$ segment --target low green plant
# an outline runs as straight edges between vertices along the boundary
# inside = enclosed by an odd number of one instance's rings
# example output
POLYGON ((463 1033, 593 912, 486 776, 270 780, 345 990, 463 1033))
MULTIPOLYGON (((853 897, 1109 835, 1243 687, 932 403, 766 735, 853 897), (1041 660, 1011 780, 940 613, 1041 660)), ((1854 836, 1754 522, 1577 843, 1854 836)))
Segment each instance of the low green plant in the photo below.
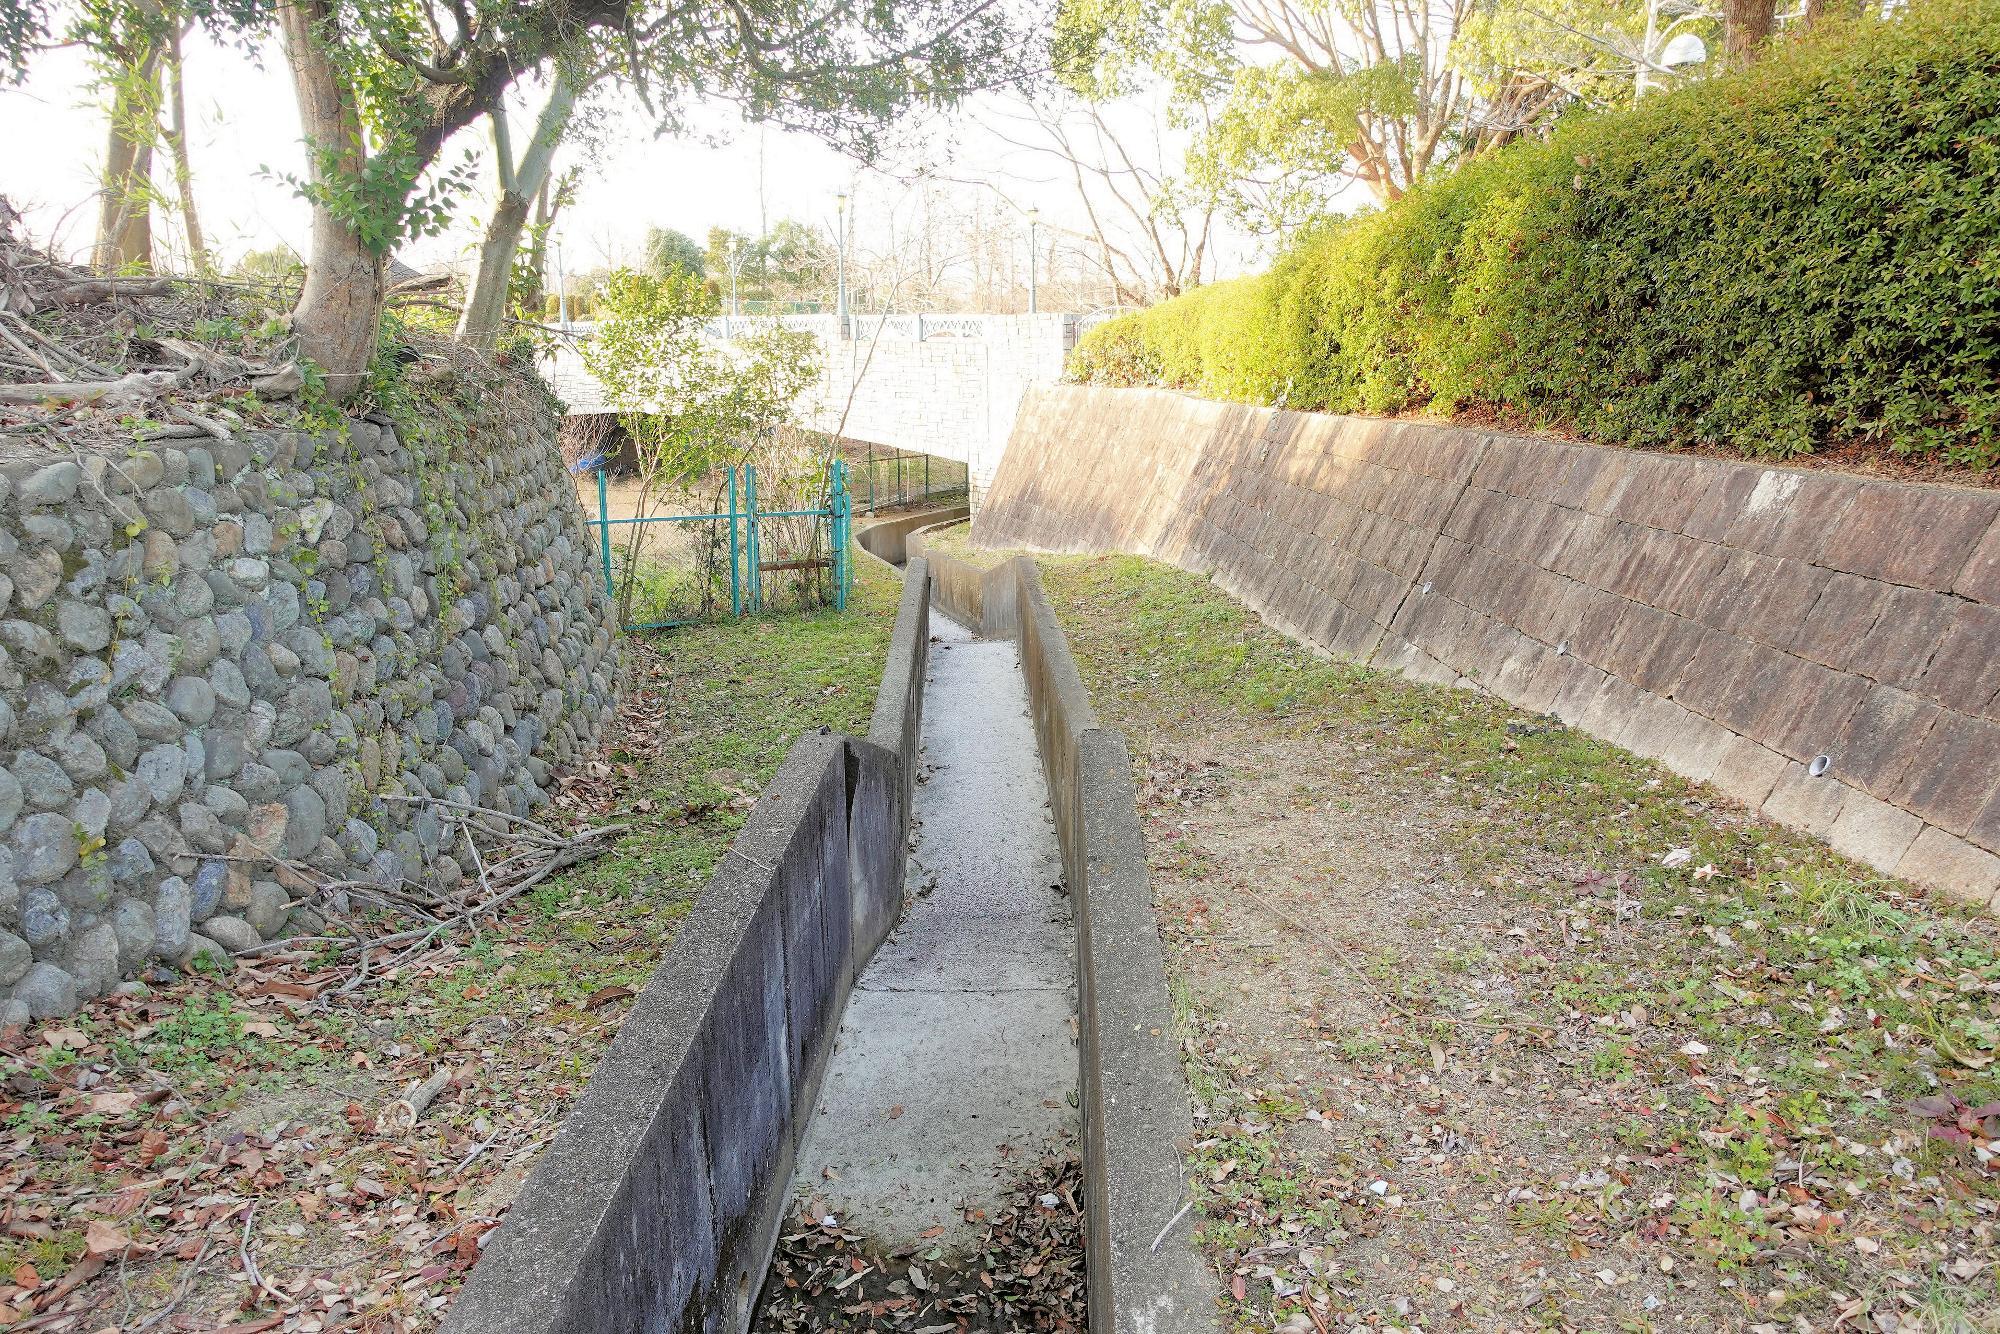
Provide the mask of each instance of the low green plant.
POLYGON ((197 1069, 206 1067, 243 1040, 245 1020, 227 994, 218 994, 214 999, 194 996, 179 1010, 160 1022, 146 1042, 145 1053, 150 1062, 164 1069, 197 1069))

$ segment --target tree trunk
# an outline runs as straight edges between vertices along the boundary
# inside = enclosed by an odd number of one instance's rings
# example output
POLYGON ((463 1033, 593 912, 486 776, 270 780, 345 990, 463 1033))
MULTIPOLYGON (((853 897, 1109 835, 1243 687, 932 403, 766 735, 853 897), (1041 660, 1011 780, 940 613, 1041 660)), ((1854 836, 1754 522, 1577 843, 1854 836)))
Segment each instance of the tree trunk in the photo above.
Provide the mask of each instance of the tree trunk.
POLYGON ((573 111, 583 78, 557 65, 549 99, 538 117, 534 134, 517 168, 514 163, 503 110, 494 111, 494 142, 499 180, 497 203, 480 249, 475 280, 469 292, 456 333, 458 340, 490 352, 506 319, 513 267, 530 206, 549 182, 554 156, 573 111))
POLYGON ((1775 0, 1725 0, 1725 63, 1732 69, 1744 68, 1757 59, 1775 24, 1775 0))
POLYGON ((1857 19, 1867 16, 1871 0, 1834 0, 1830 6, 1827 0, 1806 0, 1801 20, 1802 29, 1809 31, 1824 17, 1830 13, 1834 16, 1857 19))
POLYGON ((513 264, 527 220, 528 200, 511 192, 501 194, 480 246, 476 276, 468 293, 456 334, 458 340, 485 351, 491 351, 508 314, 508 302, 513 264))
POLYGON ((119 62, 108 129, 106 162, 100 198, 100 214, 94 263, 105 270, 152 268, 151 213, 153 188, 151 178, 153 144, 157 129, 160 56, 157 46, 140 37, 144 43, 133 57, 119 62))
MULTIPOLYGON (((311 201, 311 235, 305 283, 291 320, 303 355, 323 371, 329 396, 337 403, 352 396, 362 383, 377 342, 384 292, 383 257, 368 248, 354 228, 335 216, 320 198, 311 201)), ((350 89, 342 82, 318 33, 328 25, 328 0, 297 0, 278 9, 284 49, 293 78, 307 151, 309 181, 323 187, 333 180, 358 180, 366 162, 359 115, 350 89)))
POLYGON ((522 305, 537 320, 542 319, 546 303, 546 288, 545 273, 547 262, 548 238, 563 203, 563 192, 553 180, 545 180, 537 196, 527 233, 527 251, 524 267, 527 285, 522 292, 522 305))
POLYGON ((168 120, 164 135, 173 163, 181 214, 187 241, 190 265, 194 272, 206 278, 212 271, 196 206, 188 145, 181 30, 176 29, 170 35, 166 51, 166 79, 168 120))

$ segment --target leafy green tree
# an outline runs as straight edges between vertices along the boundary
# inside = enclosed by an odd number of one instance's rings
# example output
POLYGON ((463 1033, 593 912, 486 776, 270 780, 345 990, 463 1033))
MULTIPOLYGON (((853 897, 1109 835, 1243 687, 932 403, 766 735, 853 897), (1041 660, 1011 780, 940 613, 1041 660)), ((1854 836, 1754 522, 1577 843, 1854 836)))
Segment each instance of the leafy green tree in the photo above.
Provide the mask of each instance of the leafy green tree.
POLYGON ((580 97, 610 69, 581 51, 566 53, 551 62, 550 86, 527 143, 517 157, 506 107, 496 108, 489 116, 497 188, 456 334, 459 340, 491 351, 505 322, 510 302, 540 313, 540 261, 557 212, 566 202, 573 181, 553 185, 555 156, 574 122, 580 97), (522 274, 520 259, 525 238, 533 270, 522 274))
POLYGON ((698 279, 708 276, 708 264, 704 249, 684 233, 670 228, 649 227, 642 246, 647 271, 662 278, 677 270, 698 279))
MULTIPOLYGON (((1190 110, 1205 96, 1221 99, 1192 156, 1194 179, 1226 197, 1236 181, 1327 179, 1333 164, 1384 202, 1398 198, 1459 146, 1471 106, 1471 88, 1450 56, 1451 39, 1475 10, 1471 0, 1067 0, 1059 25, 1061 68, 1073 87, 1103 91, 1149 70, 1165 80, 1190 110)), ((1260 195, 1237 191, 1234 210, 1247 222, 1275 230, 1296 224, 1312 200, 1282 189, 1260 210, 1260 195)))
MULTIPOLYGON (((292 318, 304 354, 319 365, 336 400, 359 389, 375 347, 383 301, 385 260, 399 243, 441 230, 470 181, 470 163, 443 161, 451 137, 494 112, 513 81, 581 43, 601 39, 623 51, 624 73, 663 131, 678 130, 696 97, 733 102, 751 119, 813 133, 859 154, 873 153, 882 127, 910 105, 945 106, 973 87, 1025 75, 1043 64, 1032 39, 1043 26, 1036 4, 1011 8, 986 0, 736 0, 720 5, 687 0, 290 0, 237 0, 258 7, 237 16, 246 28, 277 24, 298 100, 308 160, 295 184, 312 208, 307 280, 292 318)), ((51 11, 32 5, 0 22, 0 54, 16 67, 47 35, 51 11)))
MULTIPOLYGON (((1195 136, 1178 190, 1219 202, 1243 225, 1264 233, 1287 233, 1315 218, 1351 181, 1365 185, 1379 203, 1391 203, 1453 158, 1494 148, 1525 132, 1541 129, 1565 107, 1628 105, 1637 92, 1671 78, 1664 51, 1674 36, 1713 37, 1718 27, 1694 0, 1065 0, 1055 43, 1058 72, 1070 89, 1094 100, 1124 94, 1150 80, 1170 90, 1179 124, 1195 136)), ((1770 0, 1730 0, 1750 16, 1731 20, 1732 41, 1755 49, 1757 16, 1770 14, 1770 0)))
POLYGON ((1573 105, 1599 109, 1626 107, 1645 91, 1665 88, 1686 72, 1702 68, 1722 29, 1716 16, 1690 0, 1509 0, 1474 12, 1454 39, 1454 58, 1470 78, 1481 106, 1476 147, 1484 149, 1547 121, 1549 114, 1573 105))
POLYGON ((802 303, 824 299, 833 281, 835 258, 830 239, 808 224, 786 218, 775 225, 767 235, 757 238, 721 227, 711 227, 702 256, 706 273, 726 294, 734 264, 738 297, 745 302, 802 303))
POLYGON ((758 243, 763 279, 769 298, 780 301, 801 302, 823 299, 831 290, 835 279, 836 254, 830 238, 822 231, 797 220, 783 219, 758 243))
MULTIPOLYGON (((773 327, 724 347, 706 337, 707 321, 719 311, 716 298, 699 276, 675 266, 662 275, 621 269, 610 276, 600 294, 598 334, 583 348, 584 363, 601 384, 635 446, 640 476, 637 514, 650 513, 650 501, 661 489, 686 485, 735 461, 794 417, 801 398, 819 379, 818 341, 809 334, 773 327)), ((630 525, 627 568, 637 563, 641 525, 630 525)), ((621 597, 620 619, 627 619, 633 585, 629 580, 621 597)))
MULTIPOLYGON (((99 215, 93 262, 106 269, 148 269, 153 263, 152 209, 162 199, 153 182, 154 151, 164 137, 172 158, 191 255, 197 269, 203 267, 203 243, 195 210, 186 147, 184 94, 180 52, 181 40, 198 25, 220 34, 259 22, 263 0, 82 0, 60 11, 60 39, 89 53, 96 86, 108 103, 106 150, 98 195, 99 215)), ((47 35, 46 25, 53 16, 39 4, 0 22, 0 61, 13 57, 15 75, 21 72, 19 43, 47 35)))

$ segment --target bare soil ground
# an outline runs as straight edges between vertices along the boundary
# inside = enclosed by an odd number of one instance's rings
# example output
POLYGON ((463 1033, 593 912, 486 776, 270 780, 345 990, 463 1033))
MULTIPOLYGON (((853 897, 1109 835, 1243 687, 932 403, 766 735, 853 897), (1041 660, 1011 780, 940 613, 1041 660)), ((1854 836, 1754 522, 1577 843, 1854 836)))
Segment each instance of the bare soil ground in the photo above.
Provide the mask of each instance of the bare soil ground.
POLYGON ((1998 1328, 2000 924, 1933 903, 1625 752, 1488 698, 1326 662, 1289 643, 1197 577, 1137 558, 1047 559, 1044 574, 1102 717, 1132 737, 1156 901, 1199 1111, 1188 1159, 1228 1325, 1235 1330, 1988 1330, 1998 1328))

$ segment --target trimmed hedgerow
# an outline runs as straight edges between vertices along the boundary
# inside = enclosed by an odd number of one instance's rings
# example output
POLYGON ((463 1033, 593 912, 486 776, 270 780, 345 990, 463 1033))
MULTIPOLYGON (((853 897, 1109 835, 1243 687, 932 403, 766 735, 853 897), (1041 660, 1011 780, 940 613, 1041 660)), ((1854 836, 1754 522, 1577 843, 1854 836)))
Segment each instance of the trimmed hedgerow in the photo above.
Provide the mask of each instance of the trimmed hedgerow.
POLYGON ((1169 385, 1221 397, 1335 411, 1504 409, 1533 423, 1627 444, 1720 443, 1763 458, 1802 455, 1827 442, 1874 441, 1900 452, 1983 469, 2000 462, 2000 0, 1918 0, 1893 20, 1827 24, 1808 39, 1782 43, 1753 69, 1561 125, 1548 142, 1522 142, 1435 178, 1385 210, 1324 227, 1295 245, 1267 274, 1212 285, 1093 330, 1076 349, 1071 378, 1100 383, 1169 385))

